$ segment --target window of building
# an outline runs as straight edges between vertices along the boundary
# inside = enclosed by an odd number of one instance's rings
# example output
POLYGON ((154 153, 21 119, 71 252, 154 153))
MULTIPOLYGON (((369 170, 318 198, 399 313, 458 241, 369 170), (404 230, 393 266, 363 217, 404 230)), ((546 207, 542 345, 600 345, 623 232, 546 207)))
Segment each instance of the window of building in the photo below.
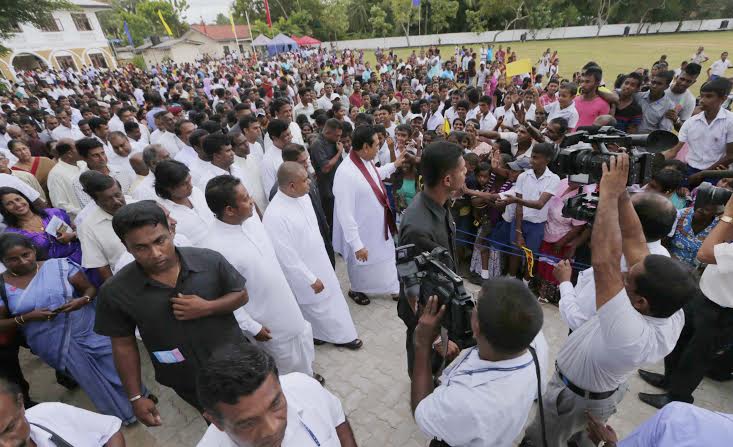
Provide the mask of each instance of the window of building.
POLYGON ((72 13, 71 15, 77 30, 80 31, 92 31, 93 28, 86 14, 82 13, 72 13))
POLYGON ((73 56, 68 56, 65 55, 61 56, 56 56, 56 60, 59 66, 62 70, 66 70, 67 68, 71 68, 75 70, 76 70, 76 66, 73 60, 73 56))
POLYGON ((244 48, 242 44, 240 44, 238 45, 240 54, 244 54, 244 48))
POLYGON ((52 15, 48 14, 40 21, 40 29, 45 32, 58 32, 63 31, 63 27, 59 19, 55 18, 52 15))
POLYGON ((103 54, 99 53, 94 53, 96 54, 90 54, 89 57, 92 63, 95 68, 108 68, 108 66, 105 58, 104 58, 103 54))
POLYGON ((223 46, 224 54, 227 55, 231 52, 230 51, 229 46, 225 45, 223 46))

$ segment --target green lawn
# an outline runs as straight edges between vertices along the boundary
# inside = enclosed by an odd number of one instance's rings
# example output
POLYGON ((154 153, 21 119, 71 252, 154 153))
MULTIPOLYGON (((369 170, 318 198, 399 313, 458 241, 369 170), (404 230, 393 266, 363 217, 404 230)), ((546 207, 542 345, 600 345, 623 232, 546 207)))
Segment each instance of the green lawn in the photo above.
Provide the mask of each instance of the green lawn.
MULTIPOLYGON (((563 76, 569 77, 587 62, 593 59, 603 67, 605 82, 612 83, 618 73, 628 72, 638 67, 649 68, 662 54, 666 54, 671 69, 678 68, 681 61, 690 58, 700 44, 705 47, 705 53, 711 58, 703 67, 703 75, 698 83, 691 89, 697 94, 706 69, 724 50, 733 53, 733 32, 729 31, 713 32, 684 33, 643 36, 576 39, 502 43, 503 47, 511 46, 519 58, 529 58, 535 63, 546 48, 557 50, 560 58, 560 71, 563 76)), ((453 56, 454 46, 440 46, 441 54, 445 57, 453 56)), ((398 56, 406 59, 413 50, 407 48, 395 49, 398 56)), ((375 60, 374 51, 368 51, 365 56, 373 65, 375 60)), ((471 47, 478 52, 482 43, 477 43, 471 47)))

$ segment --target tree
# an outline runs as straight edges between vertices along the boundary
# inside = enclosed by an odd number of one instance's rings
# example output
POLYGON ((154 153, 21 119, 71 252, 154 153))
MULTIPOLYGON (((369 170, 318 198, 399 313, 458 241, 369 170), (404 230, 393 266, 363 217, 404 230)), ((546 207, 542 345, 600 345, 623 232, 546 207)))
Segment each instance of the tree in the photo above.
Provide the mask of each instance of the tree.
MULTIPOLYGON (((50 18, 50 12, 57 10, 61 10, 76 9, 77 7, 65 0, 2 0, 0 3, 0 40, 8 39, 12 37, 14 28, 21 23, 27 23, 37 27, 43 26, 50 18)), ((10 50, 0 44, 0 54, 6 53, 10 50)))
POLYGON ((430 17, 433 32, 438 33, 442 32, 447 29, 452 21, 456 16, 459 8, 459 4, 457 0, 430 0, 430 4, 432 13, 430 17))
POLYGON ((225 25, 230 24, 230 19, 222 13, 218 13, 215 19, 215 23, 218 25, 225 25))
POLYGON ((369 23, 372 29, 372 36, 381 37, 385 37, 390 31, 392 27, 386 20, 387 15, 386 11, 377 5, 373 5, 370 10, 370 14, 369 23))
POLYGON ((486 20, 482 16, 481 11, 476 10, 474 11, 466 11, 466 20, 469 28, 468 31, 479 33, 486 29, 486 20))
POLYGON ((407 45, 410 46, 409 37, 410 34, 409 29, 414 16, 416 20, 417 8, 412 7, 412 0, 388 0, 389 8, 391 9, 393 21, 397 28, 403 32, 407 40, 407 45))

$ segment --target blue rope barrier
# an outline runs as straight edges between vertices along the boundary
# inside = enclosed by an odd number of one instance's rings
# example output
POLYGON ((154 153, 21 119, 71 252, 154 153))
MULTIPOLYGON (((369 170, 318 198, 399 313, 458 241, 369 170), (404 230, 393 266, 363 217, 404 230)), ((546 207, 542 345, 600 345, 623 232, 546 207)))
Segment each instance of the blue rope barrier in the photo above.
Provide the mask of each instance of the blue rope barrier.
MULTIPOLYGON (((514 256, 521 256, 523 255, 516 246, 510 245, 484 237, 479 236, 456 228, 456 232, 463 233, 491 243, 491 246, 481 244, 463 239, 456 238, 456 241, 479 247, 490 249, 502 253, 514 256), (511 251, 499 248, 497 247, 508 247, 511 251)), ((538 261, 541 257, 555 262, 556 263, 565 259, 550 255, 533 251, 533 254, 538 261)), ((584 270, 589 268, 592 266, 571 260, 571 265, 574 270, 584 270)))

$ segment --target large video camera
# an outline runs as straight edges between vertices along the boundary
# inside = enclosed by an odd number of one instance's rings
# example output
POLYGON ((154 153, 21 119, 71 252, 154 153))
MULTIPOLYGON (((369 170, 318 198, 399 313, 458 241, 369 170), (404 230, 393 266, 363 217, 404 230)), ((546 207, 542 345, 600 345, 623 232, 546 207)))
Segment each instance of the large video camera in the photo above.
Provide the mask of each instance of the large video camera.
POLYGON ((446 263, 452 264, 451 256, 446 248, 436 247, 430 253, 426 252, 419 253, 417 248, 413 243, 396 248, 397 269, 399 280, 403 284, 405 293, 408 297, 417 296, 421 306, 425 306, 429 297, 436 296, 439 302, 439 306, 446 305, 446 311, 440 324, 447 330, 449 339, 456 343, 462 349, 476 344, 471 328, 471 315, 474 305, 472 298, 466 291, 463 284, 463 279, 447 267, 446 263))
MULTIPOLYGON (((647 134, 628 134, 610 126, 591 127, 566 135, 560 148, 556 153, 550 165, 552 171, 561 176, 567 176, 572 183, 591 184, 600 182, 603 164, 608 164, 611 158, 616 156, 618 152, 612 152, 608 146, 613 146, 626 149, 630 159, 629 173, 627 184, 632 185, 636 184, 643 185, 649 182, 665 158, 661 153, 677 144, 678 139, 672 132, 657 130, 647 134)), ((562 212, 565 217, 593 222, 598 196, 581 192, 576 196, 567 200, 562 212)))

